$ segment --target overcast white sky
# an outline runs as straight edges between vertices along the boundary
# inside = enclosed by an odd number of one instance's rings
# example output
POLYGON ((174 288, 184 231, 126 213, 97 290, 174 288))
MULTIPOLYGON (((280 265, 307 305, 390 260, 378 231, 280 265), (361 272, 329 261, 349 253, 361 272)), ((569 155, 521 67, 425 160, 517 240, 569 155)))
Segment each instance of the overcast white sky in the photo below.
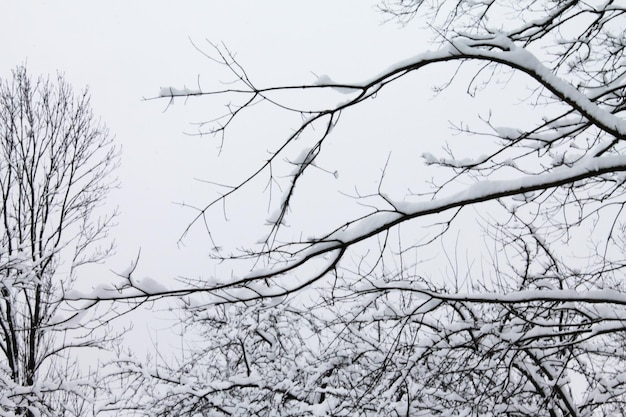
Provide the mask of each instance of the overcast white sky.
MULTIPOLYGON (((201 99, 185 104, 180 101, 166 111, 167 101, 142 101, 143 97, 153 97, 165 86, 194 87, 199 75, 204 88, 217 84, 224 75, 219 68, 193 48, 191 41, 209 51, 208 41, 225 43, 259 85, 313 82, 317 75, 328 74, 336 81, 356 81, 370 77, 396 61, 424 51, 430 45, 415 25, 402 28, 393 22, 383 24, 385 17, 375 9, 376 1, 347 1, 327 0, 312 2, 284 1, 108 1, 18 2, 0 0, 0 76, 7 77, 16 65, 26 63, 31 75, 63 73, 77 91, 89 85, 94 112, 102 118, 123 148, 120 176, 121 189, 111 195, 111 204, 120 206, 119 226, 113 232, 118 248, 117 253, 105 267, 120 271, 125 268, 141 248, 140 274, 157 278, 181 275, 206 276, 208 243, 205 236, 198 234, 186 241, 186 247, 177 247, 177 240, 193 214, 173 202, 208 202, 209 190, 193 178, 223 179, 220 170, 236 161, 237 149, 233 149, 227 164, 216 162, 216 140, 183 135, 183 131, 193 131, 189 123, 214 117, 201 99)), ((346 115, 351 141, 335 153, 337 158, 352 158, 355 167, 383 164, 388 152, 389 141, 411 138, 408 155, 418 167, 421 152, 441 147, 445 138, 430 137, 433 125, 445 128, 446 110, 462 104, 444 98, 429 103, 431 83, 416 83, 398 87, 377 100, 377 105, 352 119, 346 115), (430 111, 425 118, 421 107, 428 105, 430 111)), ((242 137, 259 134, 251 141, 263 143, 263 131, 257 123, 268 122, 260 115, 248 121, 235 132, 242 137)), ((350 170, 340 173, 349 182, 350 170)), ((374 169, 372 179, 377 181, 380 172, 374 169)), ((334 169, 330 158, 328 169, 334 169)))

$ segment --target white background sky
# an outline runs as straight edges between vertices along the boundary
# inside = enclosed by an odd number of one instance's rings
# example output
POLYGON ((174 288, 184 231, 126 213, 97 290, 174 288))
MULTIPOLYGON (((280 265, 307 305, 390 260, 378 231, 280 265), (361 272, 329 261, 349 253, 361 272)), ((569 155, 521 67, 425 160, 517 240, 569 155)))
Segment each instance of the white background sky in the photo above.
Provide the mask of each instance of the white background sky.
MULTIPOLYGON (((62 73, 77 91, 89 85, 94 112, 105 122, 122 147, 121 188, 111 195, 110 202, 120 208, 119 224, 113 232, 119 250, 104 267, 98 279, 106 279, 109 269, 123 271, 141 248, 142 255, 138 273, 160 279, 178 275, 209 276, 206 235, 194 234, 181 248, 176 241, 193 215, 173 202, 207 202, 211 191, 193 178, 224 179, 223 167, 236 165, 242 148, 231 148, 224 164, 216 161, 217 142, 209 137, 184 136, 183 131, 194 131, 189 123, 215 116, 201 99, 184 103, 180 100, 165 112, 166 100, 145 101, 141 98, 157 96, 161 86, 194 87, 199 75, 204 87, 216 86, 225 73, 194 49, 190 40, 210 52, 207 42, 225 42, 259 85, 313 82, 317 75, 327 74, 337 81, 358 81, 372 76, 398 60, 412 56, 429 48, 428 40, 415 23, 405 28, 392 22, 383 24, 386 17, 376 10, 374 1, 347 1, 327 0, 312 2, 286 1, 108 1, 18 2, 0 0, 0 77, 7 77, 16 65, 26 63, 31 75, 62 73)), ((432 81, 402 84, 376 100, 377 104, 353 116, 346 116, 347 148, 338 147, 335 157, 352 158, 355 167, 373 166, 382 167, 393 141, 400 140, 407 146, 398 156, 414 159, 414 169, 423 166, 419 154, 441 147, 447 138, 438 136, 455 110, 468 104, 443 97, 430 101, 432 81)), ((243 139, 263 143, 267 120, 261 116, 249 119, 235 131, 243 139)), ((232 239, 237 241, 239 230, 231 227, 232 239)), ((350 168, 340 176, 350 183, 350 168)), ((373 182, 379 178, 380 170, 371 171, 373 182)), ((272 125, 280 126, 280 120, 272 120, 272 125)), ((326 168, 334 169, 332 158, 326 168)), ((435 73, 422 73, 426 79, 435 73)), ((322 204, 318 210, 329 210, 322 204)))

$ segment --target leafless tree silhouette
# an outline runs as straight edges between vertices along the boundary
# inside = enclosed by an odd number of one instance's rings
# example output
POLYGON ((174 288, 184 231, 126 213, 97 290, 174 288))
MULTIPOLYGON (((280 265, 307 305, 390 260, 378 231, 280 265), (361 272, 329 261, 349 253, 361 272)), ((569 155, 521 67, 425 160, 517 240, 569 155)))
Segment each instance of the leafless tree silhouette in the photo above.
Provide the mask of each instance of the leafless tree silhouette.
POLYGON ((25 67, 17 67, 11 77, 0 80, 0 272, 0 408, 2 415, 51 416, 70 416, 72 404, 82 403, 94 389, 96 382, 88 380, 76 368, 74 356, 77 348, 99 346, 107 337, 94 338, 84 318, 92 314, 64 301, 65 294, 73 288, 80 266, 103 260, 112 250, 111 242, 107 242, 107 232, 112 223, 115 213, 99 215, 98 211, 110 189, 117 184, 111 174, 118 164, 118 152, 107 129, 92 114, 87 91, 76 96, 61 75, 52 81, 41 78, 34 80, 29 76, 25 67))

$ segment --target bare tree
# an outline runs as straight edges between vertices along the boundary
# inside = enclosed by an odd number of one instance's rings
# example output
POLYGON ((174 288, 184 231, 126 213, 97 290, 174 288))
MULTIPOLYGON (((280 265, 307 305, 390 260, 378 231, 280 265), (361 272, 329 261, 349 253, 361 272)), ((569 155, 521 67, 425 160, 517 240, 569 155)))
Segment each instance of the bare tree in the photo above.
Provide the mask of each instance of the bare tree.
MULTIPOLYGON (((215 247, 220 246, 216 224, 228 200, 251 189, 263 177, 272 193, 268 232, 259 245, 231 255, 215 249, 215 257, 226 262, 254 262, 251 272, 191 281, 181 290, 141 290, 136 296, 149 298, 206 294, 201 302, 186 299, 187 324, 221 336, 207 346, 194 346, 182 366, 148 370, 136 374, 144 384, 151 375, 162 415, 191 415, 202 412, 218 415, 396 415, 573 416, 626 415, 624 254, 626 223, 623 218, 626 122, 626 7, 615 2, 544 1, 397 1, 386 2, 381 8, 404 22, 424 22, 436 38, 437 48, 390 66, 387 70, 363 82, 335 82, 326 76, 309 85, 258 86, 227 49, 219 46, 211 58, 224 65, 234 78, 225 91, 163 88, 159 98, 229 97, 227 114, 200 125, 200 134, 217 135, 227 145, 229 129, 258 103, 272 104, 280 111, 301 116, 301 121, 243 181, 220 185, 218 197, 199 209, 194 223, 206 226, 215 247), (385 191, 385 166, 377 189, 357 182, 354 210, 346 210, 341 221, 311 233, 297 215, 298 199, 315 190, 310 179, 322 165, 341 115, 357 111, 366 100, 384 95, 392 84, 408 83, 407 75, 419 76, 421 69, 433 66, 455 66, 454 77, 470 80, 466 91, 479 98, 482 91, 518 76, 530 87, 522 99, 533 111, 510 126, 499 125, 501 104, 492 102, 490 113, 455 124, 457 137, 473 145, 471 150, 451 139, 442 155, 423 152, 424 175, 405 178, 409 193, 399 195, 385 191), (464 266, 453 260, 460 255, 447 245, 450 233, 465 229, 469 219, 479 222, 489 250, 471 254, 464 266), (439 259, 449 259, 450 268, 438 276, 440 270, 427 268, 426 258, 441 244, 439 259), (339 97, 321 108, 292 103, 318 102, 320 90, 339 97), (241 310, 222 310, 206 313, 209 306, 235 303, 241 310), (312 301, 300 292, 309 287, 320 294, 312 301), (408 234, 403 225, 428 226, 408 234)), ((437 92, 447 94, 456 79, 440 81, 437 92)))
POLYGON ((2 277, 0 281, 0 407, 3 415, 71 415, 71 406, 84 401, 94 389, 96 382, 83 379, 82 369, 76 369, 76 348, 102 345, 106 338, 95 338, 85 319, 90 314, 65 302, 64 295, 74 287, 81 266, 102 261, 113 248, 106 240, 115 213, 99 215, 98 210, 116 181, 110 174, 118 164, 118 152, 107 129, 91 113, 88 91, 76 96, 61 75, 53 81, 30 78, 25 67, 17 67, 10 78, 0 80, 0 272, 2 277))

